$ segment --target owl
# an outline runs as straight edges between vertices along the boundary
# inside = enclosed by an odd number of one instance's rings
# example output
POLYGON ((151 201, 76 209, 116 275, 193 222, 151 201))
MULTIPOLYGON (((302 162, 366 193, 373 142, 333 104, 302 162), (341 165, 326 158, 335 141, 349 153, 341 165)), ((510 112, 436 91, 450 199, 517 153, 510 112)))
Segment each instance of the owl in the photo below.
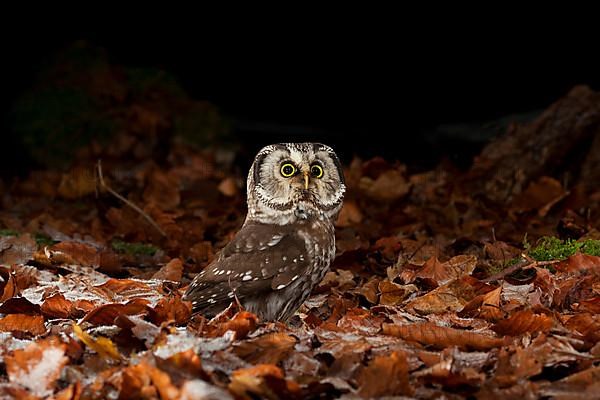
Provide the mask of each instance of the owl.
POLYGON ((225 246, 215 260, 196 276, 187 289, 184 299, 192 302, 194 312, 212 317, 225 309, 234 301, 238 300, 245 309, 256 314, 263 321, 284 321, 290 318, 308 297, 313 289, 323 278, 335 256, 335 241, 334 222, 342 206, 345 189, 343 172, 339 159, 330 147, 316 143, 286 143, 266 146, 256 156, 247 177, 247 198, 248 212, 244 223, 231 242, 225 246))

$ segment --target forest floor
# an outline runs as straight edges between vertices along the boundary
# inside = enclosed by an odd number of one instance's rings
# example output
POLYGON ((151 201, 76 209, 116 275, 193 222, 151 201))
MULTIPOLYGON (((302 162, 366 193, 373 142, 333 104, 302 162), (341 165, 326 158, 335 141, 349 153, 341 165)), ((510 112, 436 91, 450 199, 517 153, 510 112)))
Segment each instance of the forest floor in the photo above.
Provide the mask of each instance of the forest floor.
POLYGON ((0 181, 0 397, 30 399, 159 398, 163 399, 346 398, 400 396, 423 398, 595 398, 600 390, 600 188, 589 178, 596 176, 583 156, 580 174, 553 164, 553 169, 539 167, 565 148, 562 138, 590 137, 590 126, 598 127, 598 114, 586 114, 576 107, 599 109, 598 95, 579 87, 528 126, 519 126, 486 147, 469 171, 460 171, 445 162, 430 172, 409 174, 403 164, 380 159, 354 160, 344 168, 348 191, 337 225, 337 256, 331 270, 300 310, 287 324, 261 321, 255 316, 234 306, 213 321, 191 313, 191 305, 180 299, 192 277, 206 266, 242 225, 245 214, 244 174, 232 168, 231 158, 174 141, 161 146, 162 112, 145 102, 127 107, 133 128, 101 146, 95 142, 81 149, 68 170, 50 167, 33 171, 25 178, 0 181), (102 159, 103 186, 99 178, 97 160, 102 159))

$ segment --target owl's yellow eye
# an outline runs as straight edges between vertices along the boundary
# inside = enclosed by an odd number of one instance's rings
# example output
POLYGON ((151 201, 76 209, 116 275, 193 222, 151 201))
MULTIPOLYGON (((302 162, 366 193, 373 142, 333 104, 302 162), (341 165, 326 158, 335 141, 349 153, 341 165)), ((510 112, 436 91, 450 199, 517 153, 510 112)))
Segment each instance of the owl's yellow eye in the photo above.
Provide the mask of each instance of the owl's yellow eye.
POLYGON ((296 168, 293 164, 289 163, 284 163, 281 167, 281 172, 282 176, 286 177, 290 177, 294 175, 296 172, 296 168))
POLYGON ((311 167, 310 171, 312 176, 315 178, 320 178, 322 177, 324 172, 322 167, 321 166, 317 164, 313 164, 311 167))

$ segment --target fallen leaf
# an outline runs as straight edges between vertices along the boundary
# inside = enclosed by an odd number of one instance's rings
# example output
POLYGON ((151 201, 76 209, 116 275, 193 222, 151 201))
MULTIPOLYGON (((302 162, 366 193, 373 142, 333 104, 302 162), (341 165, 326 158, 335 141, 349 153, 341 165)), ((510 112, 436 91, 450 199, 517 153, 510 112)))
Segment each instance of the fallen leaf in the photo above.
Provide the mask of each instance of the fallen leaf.
POLYGON ((30 343, 23 349, 17 349, 10 355, 5 356, 4 359, 9 380, 22 386, 30 390, 34 395, 43 397, 50 396, 53 392, 57 381, 61 374, 62 370, 69 360, 65 355, 65 346, 53 338, 30 343))
POLYGON ((359 207, 355 201, 351 200, 345 200, 343 204, 342 208, 336 222, 336 226, 343 228, 362 223, 363 215, 359 207))
POLYGON ((380 281, 378 287, 380 294, 379 304, 391 306, 397 305, 401 303, 411 294, 418 290, 415 285, 401 285, 391 282, 388 280, 380 281))
POLYGON ((46 330, 43 317, 40 315, 10 314, 0 319, 0 331, 7 332, 23 332, 31 334, 35 336, 44 334, 46 330))
POLYGON ((487 293, 478 296, 465 305, 463 309, 459 312, 459 316, 464 317, 475 317, 484 319, 491 322, 497 321, 503 318, 505 314, 500 307, 500 301, 502 288, 501 286, 487 293))
POLYGON ((255 366, 234 371, 231 375, 231 381, 228 386, 229 391, 233 393, 236 397, 243 399, 252 399, 258 397, 273 399, 282 398, 289 398, 297 396, 300 391, 300 387, 292 381, 286 381, 282 370, 275 365, 267 364, 259 364, 255 366))
POLYGON ((227 177, 220 182, 218 186, 218 190, 224 195, 228 197, 233 197, 237 194, 238 190, 237 185, 234 178, 230 177, 227 177))
POLYGON ((401 338, 408 341, 418 342, 425 345, 429 345, 435 348, 444 348, 450 346, 458 346, 459 348, 483 351, 502 346, 504 339, 496 338, 473 332, 446 327, 439 326, 432 323, 416 323, 418 324, 405 325, 383 324, 383 333, 389 335, 401 338))
POLYGON ((436 314, 461 310, 472 300, 478 295, 482 285, 479 281, 469 276, 466 276, 461 279, 455 280, 443 285, 424 295, 411 300, 405 307, 407 310, 421 314, 436 314))
POLYGON ((414 392, 409 382, 409 370, 405 353, 392 352, 389 356, 377 356, 366 367, 362 369, 357 379, 359 383, 359 394, 366 398, 372 398, 384 396, 394 396, 401 395, 412 396, 414 392))
POLYGON ((419 269, 406 269, 401 272, 400 277, 406 283, 410 283, 418 278, 431 280, 439 286, 472 273, 476 265, 477 259, 475 256, 467 255, 460 255, 454 257, 447 262, 441 263, 436 256, 432 257, 419 269))
POLYGON ((134 315, 145 314, 149 311, 147 309, 148 301, 143 299, 135 299, 125 304, 114 303, 102 305, 92 310, 83 318, 81 322, 87 322, 93 325, 113 325, 117 317, 121 315, 134 315))
POLYGON ((164 280, 168 280, 177 282, 181 282, 183 270, 183 265, 180 259, 174 258, 153 275, 152 279, 164 280))
POLYGON ((0 237, 0 264, 10 265, 19 264, 24 264, 33 259, 33 256, 37 249, 37 244, 30 234, 26 233, 19 236, 7 236, 0 237))
POLYGON ((115 344, 109 339, 105 337, 101 337, 95 338, 90 335, 86 332, 77 324, 73 324, 73 332, 76 337, 80 340, 88 347, 93 350, 97 353, 103 358, 110 358, 116 360, 121 360, 121 357, 117 348, 115 344))
POLYGON ((239 357, 252 364, 277 364, 285 359, 293 349, 298 340, 294 337, 282 332, 266 333, 258 337, 247 340, 238 344, 234 347, 233 352, 239 357))
POLYGON ((51 296, 45 299, 41 306, 41 312, 46 316, 53 318, 67 318, 71 315, 73 306, 72 302, 68 300, 60 293, 56 293, 51 296))
POLYGON ((537 314, 528 308, 527 310, 522 310, 512 314, 511 316, 495 324, 491 329, 500 335, 517 336, 525 333, 546 332, 554 326, 554 320, 546 314, 537 314))

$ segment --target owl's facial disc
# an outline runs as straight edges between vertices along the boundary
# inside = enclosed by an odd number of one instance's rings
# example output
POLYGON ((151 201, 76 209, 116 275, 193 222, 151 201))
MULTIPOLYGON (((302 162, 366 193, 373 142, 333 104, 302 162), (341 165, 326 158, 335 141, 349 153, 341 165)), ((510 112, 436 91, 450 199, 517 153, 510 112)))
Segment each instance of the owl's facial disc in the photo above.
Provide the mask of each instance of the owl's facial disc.
POLYGON ((292 143, 268 146, 259 152, 253 165, 248 181, 248 190, 249 212, 254 204, 262 214, 267 212, 266 208, 274 210, 292 212, 298 219, 305 219, 313 215, 324 214, 331 218, 339 211, 345 189, 343 174, 340 163, 332 149, 325 145, 310 143, 292 143))

